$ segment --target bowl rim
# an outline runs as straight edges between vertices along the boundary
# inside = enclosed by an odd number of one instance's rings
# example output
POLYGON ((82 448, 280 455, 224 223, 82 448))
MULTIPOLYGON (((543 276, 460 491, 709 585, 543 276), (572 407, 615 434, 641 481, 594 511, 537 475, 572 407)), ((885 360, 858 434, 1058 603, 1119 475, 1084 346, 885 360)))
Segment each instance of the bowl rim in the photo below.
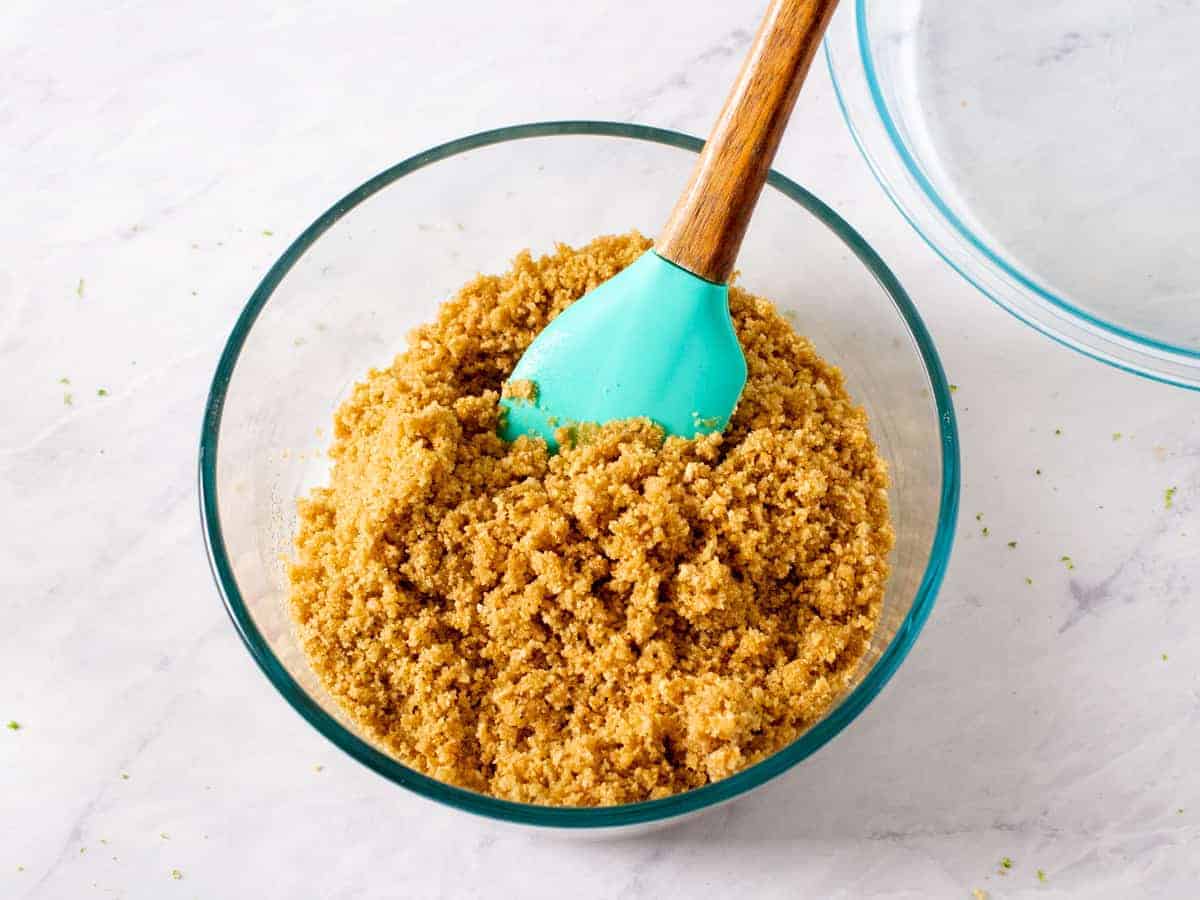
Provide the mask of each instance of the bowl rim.
POLYGON ((960 467, 957 428, 949 386, 931 338, 910 298, 876 252, 824 202, 772 169, 768 182, 828 226, 869 270, 895 304, 915 342, 929 379, 941 431, 942 476, 937 527, 926 566, 911 608, 891 642, 859 685, 827 716, 782 750, 729 778, 667 798, 609 807, 549 807, 503 800, 446 784, 409 768, 353 734, 324 709, 294 680, 262 636, 240 593, 225 545, 219 517, 216 474, 217 446, 225 396, 241 350, 255 320, 280 282, 305 251, 346 213, 383 188, 421 168, 471 150, 517 140, 569 135, 633 139, 698 152, 704 143, 699 138, 671 130, 636 124, 583 120, 526 123, 479 132, 427 149, 377 174, 336 202, 294 240, 261 280, 236 321, 217 364, 204 411, 198 459, 199 502, 203 536, 211 571, 231 621, 255 662, 288 703, 321 734, 353 758, 385 778, 424 797, 464 811, 512 823, 570 829, 628 826, 678 817, 730 799, 760 785, 802 761, 834 737, 874 699, 905 658, 928 617, 946 569, 954 536, 960 490, 960 467))
POLYGON ((1200 391, 1200 349, 1185 347, 1106 321, 1039 282, 983 239, 946 201, 909 147, 887 103, 872 50, 868 19, 868 0, 854 0, 852 15, 847 15, 853 34, 844 38, 849 28, 830 28, 823 43, 826 62, 842 116, 855 143, 884 192, 922 240, 971 285, 1019 321, 1060 344, 1113 367, 1158 382, 1200 391), (876 142, 892 149, 906 182, 890 177, 876 150, 876 142), (858 122, 850 110, 864 96, 878 121, 874 123, 858 122), (958 252, 942 244, 933 233, 940 224, 958 244, 958 252), (974 262, 1000 278, 998 284, 971 271, 968 262, 974 262), (1075 327, 1059 331, 1050 319, 1039 318, 1035 312, 1042 311, 1075 327), (1020 300, 1026 300, 1029 307, 1023 309, 1020 300), (922 197, 926 208, 917 207, 922 197))

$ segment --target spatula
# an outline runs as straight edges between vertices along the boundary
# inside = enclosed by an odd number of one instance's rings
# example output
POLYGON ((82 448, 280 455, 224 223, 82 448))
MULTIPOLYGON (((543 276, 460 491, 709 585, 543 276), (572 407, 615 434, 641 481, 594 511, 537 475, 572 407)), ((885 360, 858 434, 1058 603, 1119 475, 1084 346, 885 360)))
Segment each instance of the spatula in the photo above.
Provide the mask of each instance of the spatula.
POLYGON ((747 368, 729 313, 728 283, 751 216, 800 89, 837 0, 770 0, 763 22, 686 187, 652 250, 614 277, 590 291, 554 319, 531 343, 510 376, 500 435, 509 441, 525 435, 544 438, 552 451, 557 449, 556 430, 566 426, 648 416, 668 434, 690 437, 726 428, 746 381, 747 368))

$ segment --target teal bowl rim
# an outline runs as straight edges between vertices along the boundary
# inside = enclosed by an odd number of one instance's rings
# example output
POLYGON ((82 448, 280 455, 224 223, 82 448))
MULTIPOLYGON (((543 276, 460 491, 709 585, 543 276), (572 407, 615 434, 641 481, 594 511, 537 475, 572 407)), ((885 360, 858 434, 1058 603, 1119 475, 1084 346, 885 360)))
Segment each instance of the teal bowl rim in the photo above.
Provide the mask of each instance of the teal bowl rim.
POLYGON ((910 650, 931 610, 949 559, 956 524, 960 485, 959 445, 950 389, 931 338, 909 296, 873 249, 829 207, 799 185, 772 170, 768 182, 826 224, 873 274, 899 310, 915 341, 929 377, 938 414, 942 441, 942 477, 938 524, 927 565, 911 609, 893 639, 864 679, 828 716, 778 753, 727 779, 663 799, 609 807, 549 807, 507 801, 452 786, 414 771, 354 735, 325 710, 294 680, 263 638, 241 596, 224 542, 217 504, 216 453, 224 399, 240 352, 254 322, 283 277, 314 242, 350 210, 391 183, 426 166, 471 150, 514 140, 567 135, 600 136, 640 140, 698 152, 704 142, 684 133, 641 125, 596 121, 550 121, 504 127, 463 137, 421 152, 383 171, 343 197, 302 232, 264 276, 235 323, 218 362, 206 404, 199 449, 199 500, 203 535, 213 576, 232 622, 256 663, 293 709, 336 746, 383 777, 422 796, 460 810, 508 822, 569 829, 628 826, 674 818, 728 800, 766 782, 810 756, 855 719, 887 683, 910 650))
MULTIPOLYGON (((991 266, 1017 283, 1020 287, 1070 318, 1107 336, 1142 347, 1149 351, 1176 357, 1185 364, 1200 364, 1200 351, 1166 342, 1109 322, 1068 301, 1021 270, 982 240, 953 210, 938 191, 906 143, 884 97, 869 39, 867 0, 854 0, 855 47, 872 104, 890 143, 902 165, 939 216, 991 266)), ((840 111, 855 143, 876 179, 898 210, 922 240, 962 277, 1003 310, 1057 343, 1110 366, 1160 383, 1200 391, 1200 382, 1187 381, 1129 363, 1082 344, 1067 340, 1036 319, 1015 309, 968 271, 922 227, 870 153, 849 111, 844 80, 840 78, 831 47, 831 37, 824 40, 824 53, 840 111)))

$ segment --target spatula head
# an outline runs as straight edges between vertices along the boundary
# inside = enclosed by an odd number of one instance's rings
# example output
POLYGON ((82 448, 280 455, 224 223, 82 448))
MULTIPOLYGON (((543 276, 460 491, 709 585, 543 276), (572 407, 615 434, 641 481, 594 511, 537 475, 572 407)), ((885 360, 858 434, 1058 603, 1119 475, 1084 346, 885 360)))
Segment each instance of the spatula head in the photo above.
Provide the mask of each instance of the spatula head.
POLYGON ((505 412, 500 435, 510 441, 524 434, 544 438, 552 450, 558 449, 554 431, 564 426, 645 417, 660 425, 667 434, 688 437, 725 429, 746 381, 746 363, 730 318, 727 285, 711 283, 669 262, 650 249, 634 263, 578 300, 552 321, 531 344, 509 378, 510 394, 500 401, 505 412))

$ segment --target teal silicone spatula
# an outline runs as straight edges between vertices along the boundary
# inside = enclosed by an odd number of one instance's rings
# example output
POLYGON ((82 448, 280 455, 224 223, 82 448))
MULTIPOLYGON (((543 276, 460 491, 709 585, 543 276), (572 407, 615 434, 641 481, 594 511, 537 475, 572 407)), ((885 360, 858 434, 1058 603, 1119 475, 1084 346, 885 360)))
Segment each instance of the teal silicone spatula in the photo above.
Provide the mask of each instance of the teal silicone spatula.
POLYGON ((511 441, 522 435, 541 436, 556 450, 555 430, 568 425, 648 416, 669 435, 690 436, 725 429, 746 381, 746 364, 730 318, 727 283, 754 208, 798 94, 837 0, 772 0, 752 46, 685 189, 653 249, 563 311, 532 342, 510 376, 508 384, 530 383, 503 399, 502 437, 511 441))

